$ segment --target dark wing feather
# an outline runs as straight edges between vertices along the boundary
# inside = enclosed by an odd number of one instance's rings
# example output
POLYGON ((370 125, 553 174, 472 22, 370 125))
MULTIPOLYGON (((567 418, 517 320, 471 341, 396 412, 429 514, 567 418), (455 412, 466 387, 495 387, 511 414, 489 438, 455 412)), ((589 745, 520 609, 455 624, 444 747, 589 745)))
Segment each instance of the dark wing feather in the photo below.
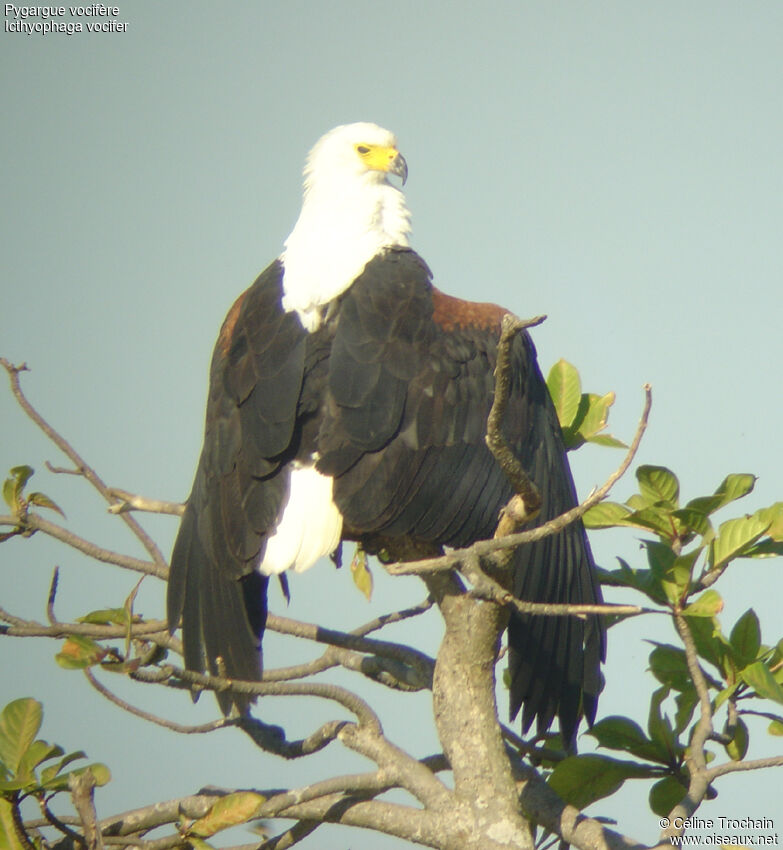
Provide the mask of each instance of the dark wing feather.
MULTIPOLYGON (((329 367, 329 387, 319 433, 320 469, 335 477, 334 497, 352 533, 410 538, 440 545, 463 546, 491 536, 512 489, 484 443, 486 423, 493 396, 496 351, 503 311, 490 305, 469 304, 440 295, 432 288, 429 269, 413 251, 395 249, 373 259, 342 300, 329 367)), ((581 714, 592 720, 600 687, 599 665, 604 653, 604 631, 598 618, 513 617, 509 629, 512 718, 524 702, 523 727, 527 729, 535 717, 543 730, 558 716, 565 739, 572 740, 581 714)), ((539 524, 576 505, 576 497, 557 419, 528 334, 522 334, 514 342, 512 391, 503 427, 507 440, 542 493, 539 524)), ((601 599, 589 546, 581 523, 574 523, 562 532, 520 549, 515 555, 514 593, 528 601, 596 603, 601 599)))
MULTIPOLYGON (((306 335, 296 315, 284 313, 281 306, 282 266, 275 261, 236 302, 222 328, 212 359, 203 451, 172 555, 167 604, 169 624, 173 630, 182 619, 185 662, 189 669, 219 673, 218 658, 227 676, 240 679, 258 679, 261 667, 260 643, 266 616, 266 578, 255 572, 268 532, 276 524, 287 494, 288 474, 286 464, 297 441, 297 411, 303 381, 306 335)), ((223 695, 221 707, 227 711, 233 698, 223 695)))
MULTIPOLYGON (((566 744, 574 737, 580 714, 592 722, 601 688, 600 663, 605 655, 605 635, 601 618, 512 616, 509 625, 510 712, 513 719, 523 704, 522 725, 525 731, 536 717, 541 731, 558 715, 566 744)), ((540 525, 574 507, 577 499, 556 413, 537 363, 535 349, 528 335, 517 338, 514 353, 517 361, 524 360, 527 374, 522 390, 528 412, 529 430, 517 438, 516 453, 541 493, 542 505, 535 525, 540 525)), ((581 521, 576 521, 556 534, 519 549, 515 556, 514 592, 517 597, 531 601, 597 605, 602 599, 595 572, 591 550, 581 521)))

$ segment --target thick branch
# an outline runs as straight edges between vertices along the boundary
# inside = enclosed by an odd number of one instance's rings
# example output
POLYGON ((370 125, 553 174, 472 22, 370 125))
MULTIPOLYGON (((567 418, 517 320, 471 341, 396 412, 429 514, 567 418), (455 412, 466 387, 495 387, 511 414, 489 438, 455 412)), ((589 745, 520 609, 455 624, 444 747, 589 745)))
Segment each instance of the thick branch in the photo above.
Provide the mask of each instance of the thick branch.
POLYGON ((82 823, 86 850, 103 850, 102 834, 99 828, 93 800, 93 790, 95 786, 95 778, 89 769, 83 773, 72 776, 69 780, 68 785, 74 806, 82 823))
POLYGON ((495 388, 492 406, 489 414, 485 440, 500 467, 514 487, 514 492, 522 499, 524 517, 530 519, 540 510, 541 500, 539 492, 514 454, 502 433, 501 424, 506 411, 510 393, 512 374, 511 349, 515 337, 525 329, 541 324, 547 317, 541 316, 528 320, 521 320, 511 314, 507 314, 503 317, 501 334, 498 344, 496 364, 494 372, 495 388))

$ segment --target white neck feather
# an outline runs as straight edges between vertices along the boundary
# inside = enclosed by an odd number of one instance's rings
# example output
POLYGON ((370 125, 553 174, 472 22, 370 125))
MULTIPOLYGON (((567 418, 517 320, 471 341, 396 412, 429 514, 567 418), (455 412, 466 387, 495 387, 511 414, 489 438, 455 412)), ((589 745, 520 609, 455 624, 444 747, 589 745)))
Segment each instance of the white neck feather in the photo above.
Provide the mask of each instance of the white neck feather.
POLYGON ((284 266, 283 289, 283 306, 286 311, 296 311, 305 327, 311 331, 319 326, 322 316, 322 307, 345 291, 361 272, 368 261, 384 248, 395 246, 407 246, 410 229, 410 215, 403 193, 387 181, 384 174, 370 172, 347 179, 345 174, 320 175, 318 180, 307 179, 300 218, 285 243, 285 249, 281 257, 284 266))

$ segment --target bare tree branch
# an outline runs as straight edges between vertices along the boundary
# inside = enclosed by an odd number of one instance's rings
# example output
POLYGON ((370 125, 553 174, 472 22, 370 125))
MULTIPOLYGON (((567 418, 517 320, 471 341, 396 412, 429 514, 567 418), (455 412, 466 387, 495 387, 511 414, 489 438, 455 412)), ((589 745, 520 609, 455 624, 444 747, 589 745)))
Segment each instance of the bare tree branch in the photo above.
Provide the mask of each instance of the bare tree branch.
MULTIPOLYGON (((8 374, 12 393, 17 402, 25 413, 62 452, 70 459, 74 466, 84 477, 111 505, 114 501, 107 486, 98 475, 75 450, 41 415, 28 400, 22 390, 19 377, 21 372, 29 370, 26 364, 15 366, 0 356, 0 363, 8 374)), ((121 518, 147 551, 158 568, 166 569, 166 560, 153 540, 134 518, 122 513, 121 518)))
POLYGON ((541 316, 528 320, 522 320, 509 313, 503 316, 501 333, 498 343, 496 363, 494 372, 495 386, 492 406, 488 417, 485 441, 499 465, 513 486, 522 503, 519 519, 531 519, 541 507, 541 497, 536 487, 512 451, 502 433, 501 426, 510 395, 512 366, 511 359, 511 348, 515 337, 525 329, 539 325, 545 320, 547 316, 541 316))
MULTIPOLYGON (((99 639, 125 638, 128 633, 128 626, 85 623, 73 623, 57 622, 49 626, 30 620, 17 617, 0 606, 0 619, 11 625, 2 632, 6 635, 20 637, 46 637, 56 639, 62 639, 72 635, 81 635, 99 639)), ((169 636, 166 621, 146 621, 132 624, 130 628, 131 637, 154 641, 167 648, 174 648, 178 643, 169 636)))
POLYGON ((74 806, 82 823, 86 850, 103 850, 103 842, 94 805, 93 792, 96 782, 92 773, 89 769, 82 773, 72 775, 68 784, 74 806))
POLYGON ((549 616, 584 616, 590 614, 611 614, 619 616, 633 616, 646 613, 668 613, 661 610, 633 605, 609 604, 573 604, 533 603, 518 599, 485 572, 481 567, 477 557, 466 557, 459 571, 473 586, 471 595, 512 609, 520 613, 549 616))
POLYGON ((108 492, 110 496, 118 500, 118 503, 111 505, 108 509, 110 513, 118 514, 134 510, 182 517, 185 509, 185 504, 147 498, 118 488, 109 488, 108 492))
POLYGON ((79 536, 65 528, 46 519, 36 512, 27 511, 23 517, 0 515, 0 526, 20 527, 24 532, 41 532, 70 546, 96 560, 166 580, 168 576, 168 569, 165 562, 161 564, 145 561, 108 550, 79 536))
MULTIPOLYGON (((357 652, 380 656, 394 660, 411 668, 418 673, 423 687, 427 687, 431 679, 434 660, 423 652, 404 645, 365 637, 360 634, 340 632, 270 614, 267 619, 267 628, 278 633, 291 635, 357 652)), ((421 613, 417 606, 414 613, 421 613)), ((263 678, 267 680, 266 671, 263 678)), ((365 632, 372 630, 368 628, 365 632)))
POLYGON ((99 693, 122 710, 156 725, 184 734, 201 734, 232 726, 238 725, 236 721, 230 718, 221 718, 212 722, 196 726, 184 725, 162 718, 132 705, 119 697, 97 680, 90 668, 85 668, 84 673, 86 678, 92 687, 99 693))
POLYGON ((714 731, 712 720, 712 709, 707 681, 699 663, 697 650, 688 624, 680 610, 676 609, 673 614, 674 626, 683 644, 687 667, 699 700, 699 718, 692 732, 690 742, 686 752, 685 761, 690 777, 688 792, 679 804, 670 812, 670 825, 661 832, 661 842, 684 832, 684 826, 676 827, 677 823, 681 824, 695 812, 705 797, 709 786, 705 746, 714 731))
POLYGON ((244 848, 234 848, 234 850, 286 850, 298 843, 317 829, 322 824, 316 821, 308 821, 300 820, 289 829, 278 835, 265 840, 261 845, 251 845, 244 848))

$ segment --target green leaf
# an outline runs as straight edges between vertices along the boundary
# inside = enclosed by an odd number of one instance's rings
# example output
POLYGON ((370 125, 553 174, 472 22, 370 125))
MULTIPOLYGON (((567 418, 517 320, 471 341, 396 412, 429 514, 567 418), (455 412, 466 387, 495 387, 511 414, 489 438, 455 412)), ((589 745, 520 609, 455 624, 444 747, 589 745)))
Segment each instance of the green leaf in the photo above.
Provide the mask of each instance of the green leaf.
POLYGON ((5 706, 0 717, 0 761, 11 776, 15 776, 24 755, 33 742, 41 726, 42 718, 42 705, 32 698, 22 698, 13 701, 5 706))
POLYGON ((741 718, 737 718, 735 730, 731 742, 725 745, 725 749, 728 756, 734 761, 740 761, 745 758, 748 750, 749 742, 749 733, 746 725, 741 718))
POLYGON ((106 656, 107 650, 90 638, 79 635, 71 635, 67 639, 55 657, 56 662, 65 669, 83 669, 98 663, 106 656))
POLYGON ((733 697, 739 687, 743 683, 740 681, 733 681, 732 683, 724 688, 719 689, 719 692, 715 698, 714 705, 714 713, 729 699, 733 697))
MULTIPOLYGON (((647 736, 638 724, 625 716, 609 716, 594 724, 586 733, 596 738, 598 746, 614 750, 624 751, 644 759, 658 763, 662 762, 662 753, 647 736)), ((668 759, 663 758, 663 763, 668 763, 668 759)))
POLYGON ((728 662, 727 656, 731 648, 727 640, 721 632, 719 623, 716 618, 702 617, 688 617, 687 622, 698 653, 704 659, 710 663, 723 673, 728 671, 731 666, 728 662))
POLYGON ((55 511, 65 518, 65 514, 63 511, 54 501, 44 494, 40 492, 33 492, 27 498, 27 503, 39 507, 44 507, 55 511))
POLYGON ((561 428, 566 429, 574 422, 581 399, 581 386, 579 374, 575 367, 562 358, 552 366, 547 377, 547 385, 557 413, 561 428))
POLYGON ((699 497, 688 502, 686 508, 692 508, 708 515, 713 513, 733 501, 743 497, 752 491, 755 485, 756 477, 750 474, 730 474, 723 481, 712 496, 699 497))
POLYGON ((753 609, 748 609, 735 624, 730 633, 729 641, 738 660, 743 664, 747 664, 756 660, 761 644, 761 636, 758 618, 753 609))
POLYGON ((676 521, 678 536, 683 537, 690 533, 697 534, 702 536, 708 533, 712 527, 710 522, 706 514, 688 507, 673 511, 671 515, 676 521))
POLYGON ((678 736, 682 734, 688 726, 691 720, 694 711, 699 702, 699 698, 694 687, 691 687, 679 693, 675 697, 675 702, 677 707, 674 719, 675 723, 674 728, 674 733, 678 736))
POLYGON ((598 434, 588 438, 588 442, 602 446, 612 448, 620 448, 627 449, 628 445, 610 434, 598 434))
POLYGON ((373 587, 373 578, 368 566, 368 560, 366 552, 357 545, 354 556, 351 562, 350 567, 353 580, 356 586, 369 601, 371 598, 373 587))
POLYGON ((593 439, 607 426, 609 409, 615 402, 615 392, 610 392, 602 396, 595 394, 587 394, 587 410, 578 430, 585 440, 593 439))
POLYGON ((20 509, 23 499, 23 494, 24 488, 30 478, 34 473, 33 468, 28 465, 20 465, 10 469, 11 478, 5 480, 3 486, 3 497, 11 510, 16 512, 20 509))
POLYGON ((723 599, 717 591, 713 589, 708 589, 701 594, 696 600, 683 609, 683 614, 692 617, 713 617, 722 611, 724 607, 723 599))
POLYGON ((656 504, 662 502, 671 507, 677 507, 679 496, 679 483, 675 474, 666 467, 649 465, 642 465, 636 471, 636 475, 639 485, 641 494, 648 504, 656 504))
POLYGON ((692 687, 691 679, 684 650, 668 644, 657 644, 650 654, 649 659, 650 670, 660 683, 681 692, 692 687))
POLYGON ((623 524, 621 521, 632 513, 628 508, 621 504, 605 501, 597 504, 590 508, 583 516, 583 522, 586 528, 595 529, 616 527, 623 524))
POLYGON ((129 619, 128 611, 124 608, 113 608, 111 609, 102 609, 93 611, 81 617, 77 618, 77 622, 99 625, 119 625, 123 626, 128 625, 129 619))
POLYGON ((551 788, 564 800, 579 809, 583 808, 599 799, 610 796, 618 790, 627 778, 645 778, 656 775, 658 769, 631 762, 591 754, 570 756, 557 764, 547 781, 551 788))
POLYGON ((642 540, 642 544, 646 550, 647 559, 650 569, 656 577, 663 578, 672 568, 676 560, 676 556, 670 546, 659 541, 642 540))
POLYGON ((774 541, 783 542, 783 502, 777 502, 771 506, 756 512, 760 518, 768 520, 770 524, 766 532, 774 541))
POLYGON ((783 555, 783 542, 769 539, 765 539, 758 542, 742 552, 738 557, 743 558, 760 558, 777 557, 783 555))
POLYGON ((666 763, 673 764, 682 749, 676 740, 670 721, 661 711, 661 704, 668 695, 669 691, 668 687, 661 687, 652 694, 648 719, 648 731, 650 738, 664 756, 668 756, 666 763))
POLYGON ((721 524, 718 529, 718 533, 710 548, 710 569, 718 569, 740 555, 761 537, 769 526, 769 521, 757 515, 753 515, 729 520, 721 524))
MULTIPOLYGON (((686 554, 677 556, 665 570, 660 583, 669 602, 674 605, 679 605, 686 597, 690 588, 693 566, 700 554, 701 549, 696 549, 686 554)), ((707 616, 705 613, 700 616, 707 616)))
POLYGON ((18 776, 27 778, 31 781, 35 779, 34 771, 36 767, 44 761, 63 755, 64 752, 62 748, 56 745, 52 745, 45 741, 41 740, 35 740, 29 747, 20 761, 19 767, 17 773, 18 776))
POLYGON ((108 783, 111 779, 111 773, 109 769, 105 764, 99 763, 94 763, 87 766, 81 767, 63 774, 60 774, 49 779, 45 783, 41 782, 41 787, 45 790, 52 792, 68 790, 69 782, 71 777, 82 775, 87 771, 91 772, 97 786, 102 786, 108 783))
POLYGON ((18 511, 19 507, 14 496, 15 488, 15 483, 13 478, 6 478, 3 483, 2 492, 3 498, 11 511, 16 512, 18 511))
POLYGON ((666 507, 648 506, 629 514, 620 524, 652 531, 659 536, 670 541, 675 535, 675 528, 670 516, 670 511, 666 507))
POLYGON ((752 688, 759 697, 773 700, 774 701, 783 704, 783 688, 774 678, 768 667, 762 662, 756 662, 739 671, 742 679, 748 686, 752 688))
POLYGON ((220 831, 236 825, 245 823, 253 818, 266 797, 253 792, 236 792, 220 798, 205 816, 195 821, 190 827, 188 832, 196 836, 209 837, 220 831))
POLYGON ((650 790, 648 798, 648 802, 651 810, 657 815, 661 817, 666 817, 679 802, 684 798, 687 793, 687 788, 673 776, 667 776, 654 784, 650 790))
POLYGON ((768 733, 775 736, 783 736, 783 719, 778 720, 773 720, 770 724, 768 728, 768 733))
POLYGON ((78 751, 65 755, 58 763, 46 767, 41 773, 41 785, 44 786, 58 775, 66 766, 74 761, 82 758, 86 758, 86 754, 82 751, 78 751))
POLYGON ((660 588, 660 582, 657 576, 650 570, 634 570, 623 559, 618 557, 621 569, 613 571, 609 571, 599 568, 597 570, 601 585, 628 587, 638 590, 646 595, 656 603, 665 604, 666 599, 660 588))
POLYGON ((5 850, 26 850, 25 846, 20 839, 17 834, 14 822, 14 803, 0 796, 0 846, 5 850))

